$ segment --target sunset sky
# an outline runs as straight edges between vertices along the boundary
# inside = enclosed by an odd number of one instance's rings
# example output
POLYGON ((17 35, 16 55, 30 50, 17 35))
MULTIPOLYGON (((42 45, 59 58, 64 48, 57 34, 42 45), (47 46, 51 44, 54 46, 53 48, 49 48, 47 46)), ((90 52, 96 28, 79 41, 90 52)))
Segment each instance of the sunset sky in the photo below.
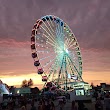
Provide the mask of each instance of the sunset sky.
POLYGON ((30 41, 31 33, 32 28, 37 19, 38 19, 45 15, 53 15, 57 16, 62 19, 69 25, 76 37, 80 46, 82 54, 83 64, 83 76, 84 81, 91 83, 98 84, 102 82, 110 83, 110 0, 0 0, 0 78, 3 82, 8 84, 9 85, 21 85, 22 80, 27 79, 33 79, 34 83, 34 85, 40 87, 42 83, 41 78, 41 76, 37 75, 37 70, 34 66, 33 64, 33 60, 31 57, 30 41))

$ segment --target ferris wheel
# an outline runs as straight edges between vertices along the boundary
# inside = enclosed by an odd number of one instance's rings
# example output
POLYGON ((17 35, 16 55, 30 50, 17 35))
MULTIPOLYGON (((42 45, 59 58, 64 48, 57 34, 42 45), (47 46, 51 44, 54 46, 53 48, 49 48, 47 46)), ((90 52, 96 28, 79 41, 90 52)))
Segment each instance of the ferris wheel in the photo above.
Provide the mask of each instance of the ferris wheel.
POLYGON ((31 43, 32 57, 34 60, 34 67, 35 65, 37 69, 37 73, 41 75, 42 77, 42 81, 46 83, 43 85, 45 85, 49 82, 50 82, 55 85, 65 89, 66 91, 67 89, 69 84, 73 82, 79 81, 83 81, 82 76, 82 59, 79 45, 76 38, 71 30, 67 24, 61 19, 53 15, 47 15, 37 20, 32 30, 31 39, 31 43))

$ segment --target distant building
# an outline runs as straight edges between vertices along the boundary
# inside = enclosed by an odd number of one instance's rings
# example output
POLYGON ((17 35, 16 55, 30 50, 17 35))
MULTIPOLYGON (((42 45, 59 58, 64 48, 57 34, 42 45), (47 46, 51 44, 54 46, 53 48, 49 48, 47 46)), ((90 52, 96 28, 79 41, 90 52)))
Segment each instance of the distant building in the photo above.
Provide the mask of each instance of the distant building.
POLYGON ((100 83, 101 89, 102 87, 104 91, 110 91, 110 84, 102 83, 100 83))
POLYGON ((94 90, 99 91, 110 91, 110 84, 102 83, 100 83, 99 87, 98 85, 95 87, 93 87, 94 90))
POLYGON ((104 88, 106 87, 106 83, 100 83, 100 85, 103 89, 104 88))
POLYGON ((31 87, 26 87, 16 88, 12 86, 10 88, 10 92, 13 94, 37 94, 41 91, 37 88, 39 87, 29 88, 31 87))
POLYGON ((22 88, 15 88, 14 90, 14 94, 24 94, 31 93, 31 89, 29 87, 26 87, 22 88))

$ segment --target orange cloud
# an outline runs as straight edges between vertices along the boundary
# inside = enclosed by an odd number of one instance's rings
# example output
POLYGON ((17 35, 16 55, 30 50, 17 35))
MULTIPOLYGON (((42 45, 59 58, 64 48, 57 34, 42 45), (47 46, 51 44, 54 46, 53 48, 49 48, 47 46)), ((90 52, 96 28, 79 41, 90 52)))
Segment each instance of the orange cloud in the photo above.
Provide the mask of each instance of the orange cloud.
POLYGON ((7 76, 1 77, 1 79, 3 82, 4 83, 8 84, 9 86, 13 86, 20 87, 22 83, 22 82, 24 79, 29 80, 31 78, 33 80, 34 84, 34 86, 38 86, 38 87, 42 88, 42 87, 44 83, 43 81, 42 83, 42 79, 41 75, 37 75, 36 73, 29 73, 31 74, 17 76, 16 75, 12 76, 7 76))

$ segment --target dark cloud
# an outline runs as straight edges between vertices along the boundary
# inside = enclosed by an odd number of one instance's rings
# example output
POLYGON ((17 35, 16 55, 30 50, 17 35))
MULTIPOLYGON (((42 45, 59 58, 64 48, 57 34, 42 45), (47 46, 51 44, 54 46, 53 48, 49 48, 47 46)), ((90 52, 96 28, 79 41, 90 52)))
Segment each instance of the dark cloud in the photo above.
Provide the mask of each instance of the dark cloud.
POLYGON ((30 40, 31 28, 32 30, 33 25, 37 19, 38 19, 42 16, 49 14, 53 14, 60 17, 62 19, 68 24, 75 34, 79 42, 81 47, 86 48, 95 48, 102 49, 100 48, 106 49, 110 49, 109 41, 110 41, 109 33, 110 27, 110 21, 109 23, 110 15, 109 13, 110 9, 110 1, 106 0, 106 2, 103 0, 94 0, 90 1, 86 0, 80 1, 82 0, 68 0, 70 1, 64 0, 38 0, 10 0, 0 0, 0 16, 1 14, 0 21, 0 38, 5 38, 3 39, 9 38, 14 39, 18 41, 26 41, 30 40))

